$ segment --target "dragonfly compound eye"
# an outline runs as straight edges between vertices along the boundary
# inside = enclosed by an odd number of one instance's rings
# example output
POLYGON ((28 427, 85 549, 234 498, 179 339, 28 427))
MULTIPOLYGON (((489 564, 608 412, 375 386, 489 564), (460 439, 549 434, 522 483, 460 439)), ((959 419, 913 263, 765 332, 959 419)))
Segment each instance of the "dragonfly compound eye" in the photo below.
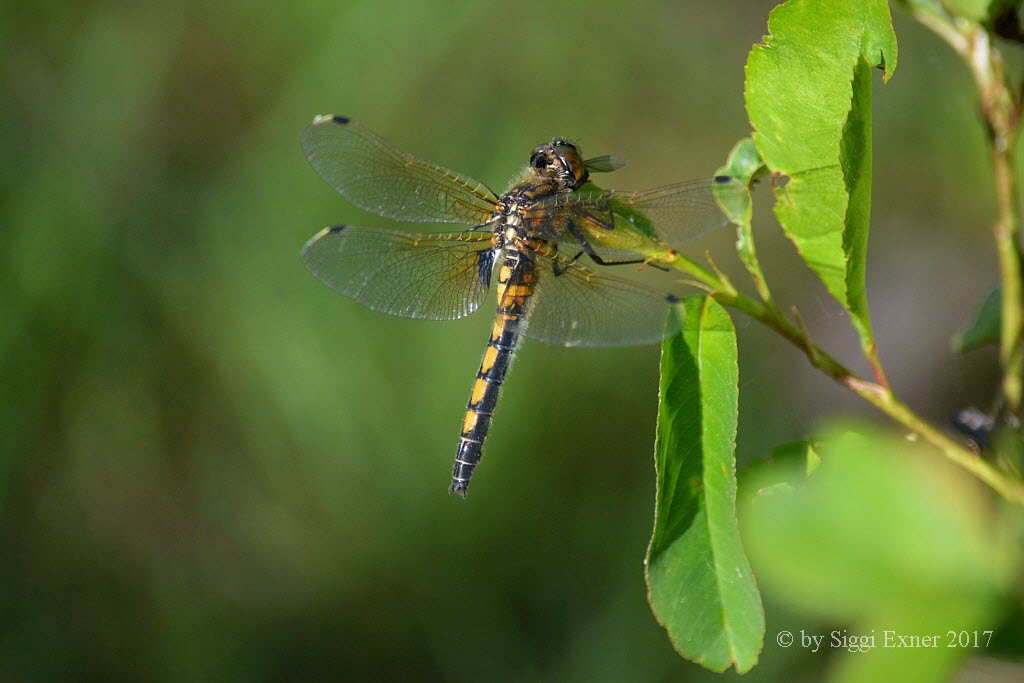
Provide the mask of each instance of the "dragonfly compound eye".
POLYGON ((556 157, 561 168, 559 173, 569 177, 574 183, 580 183, 586 180, 588 174, 578 149, 570 143, 564 142, 553 147, 552 151, 556 157))
POLYGON ((530 159, 530 166, 540 171, 550 165, 550 145, 540 145, 535 148, 532 153, 530 159))

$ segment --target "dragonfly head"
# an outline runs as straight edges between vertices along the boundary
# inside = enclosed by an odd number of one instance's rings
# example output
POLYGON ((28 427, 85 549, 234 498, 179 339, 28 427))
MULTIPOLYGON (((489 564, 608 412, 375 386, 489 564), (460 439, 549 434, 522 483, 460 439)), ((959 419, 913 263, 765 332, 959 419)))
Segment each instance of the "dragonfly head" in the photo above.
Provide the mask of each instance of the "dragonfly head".
POLYGON ((557 181, 559 191, 569 192, 578 188, 588 180, 588 172, 581 155, 575 144, 570 141, 560 138, 556 138, 550 143, 538 146, 534 149, 530 159, 530 167, 539 174, 557 181))

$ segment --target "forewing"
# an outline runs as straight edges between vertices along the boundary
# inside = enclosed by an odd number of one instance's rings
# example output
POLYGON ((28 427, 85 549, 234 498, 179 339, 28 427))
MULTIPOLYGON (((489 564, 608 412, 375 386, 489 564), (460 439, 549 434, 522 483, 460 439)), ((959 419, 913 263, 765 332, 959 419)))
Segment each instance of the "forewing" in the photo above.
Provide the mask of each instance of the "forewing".
POLYGON ((481 225, 491 219, 497 198, 494 193, 480 182, 398 149, 361 125, 339 116, 318 116, 304 131, 301 139, 303 149, 310 163, 323 179, 354 205, 383 217, 403 221, 481 225))
POLYGON ((566 346, 618 346, 655 343, 666 334, 666 316, 677 300, 673 295, 640 284, 592 270, 564 258, 538 258, 537 285, 529 303, 524 336, 544 343, 566 346))
POLYGON ((440 320, 461 318, 475 311, 487 295, 493 259, 491 233, 472 231, 444 234, 417 234, 360 227, 338 226, 323 230, 306 244, 302 252, 302 259, 309 271, 330 287, 373 310, 401 317, 440 320))

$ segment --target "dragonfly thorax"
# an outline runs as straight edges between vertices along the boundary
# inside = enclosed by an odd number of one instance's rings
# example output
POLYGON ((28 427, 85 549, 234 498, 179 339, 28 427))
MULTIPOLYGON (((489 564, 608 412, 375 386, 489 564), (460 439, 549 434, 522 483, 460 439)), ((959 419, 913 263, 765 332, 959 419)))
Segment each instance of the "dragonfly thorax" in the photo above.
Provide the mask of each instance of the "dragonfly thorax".
POLYGON ((505 194, 499 202, 500 212, 494 225, 493 230, 495 246, 500 247, 519 245, 524 239, 531 237, 540 237, 545 234, 530 218, 530 210, 534 200, 525 198, 514 190, 505 194))

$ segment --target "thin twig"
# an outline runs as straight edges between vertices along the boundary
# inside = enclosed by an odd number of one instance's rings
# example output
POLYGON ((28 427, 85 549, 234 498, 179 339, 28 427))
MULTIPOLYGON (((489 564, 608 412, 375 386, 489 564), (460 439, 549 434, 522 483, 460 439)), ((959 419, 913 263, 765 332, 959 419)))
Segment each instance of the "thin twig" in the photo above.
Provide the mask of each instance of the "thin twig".
POLYGON ((1022 335, 1024 331, 1024 296, 1021 281, 1019 194, 1016 182, 1016 144, 1019 133, 1024 87, 1014 88, 1009 81, 1000 51, 992 42, 985 28, 975 23, 940 12, 926 10, 916 6, 912 11, 913 16, 945 40, 958 53, 968 66, 976 84, 980 110, 988 133, 997 203, 997 219, 992 229, 998 257, 1002 293, 1000 347, 1000 360, 1003 371, 1001 391, 1008 413, 1018 419, 1022 411, 1024 362, 1021 351, 1022 335))
POLYGON ((816 348, 812 340, 808 329, 805 322, 796 305, 791 305, 791 311, 798 325, 800 331, 806 343, 804 344, 805 351, 813 364, 818 361, 816 348))

